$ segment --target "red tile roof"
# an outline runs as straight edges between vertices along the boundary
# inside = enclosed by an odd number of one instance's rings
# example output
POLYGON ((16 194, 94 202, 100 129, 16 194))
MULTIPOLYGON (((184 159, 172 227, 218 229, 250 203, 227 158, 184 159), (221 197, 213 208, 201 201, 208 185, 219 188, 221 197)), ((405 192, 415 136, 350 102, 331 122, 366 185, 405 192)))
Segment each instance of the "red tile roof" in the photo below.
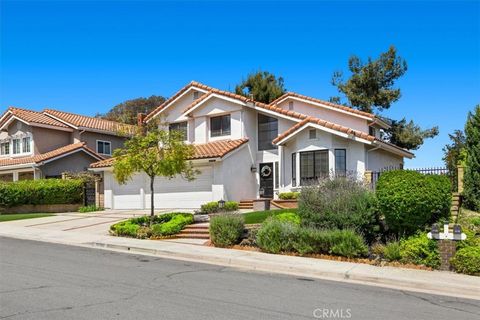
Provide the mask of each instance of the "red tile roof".
POLYGON ((36 124, 54 126, 64 128, 70 128, 63 123, 48 116, 40 112, 33 111, 15 107, 9 107, 2 117, 2 121, 0 122, 0 126, 6 123, 10 118, 14 116, 30 124, 36 124))
POLYGON ((330 129, 344 133, 373 142, 376 138, 363 132, 329 122, 318 118, 309 117, 296 124, 281 134, 271 142, 273 143, 277 143, 293 133, 294 133, 304 126, 305 124, 310 123, 316 124, 326 128, 330 129))
POLYGON ((125 134, 132 134, 136 131, 136 126, 130 125, 125 124, 117 122, 94 117, 87 116, 81 115, 55 110, 49 109, 44 110, 44 114, 51 116, 75 127, 85 129, 91 129, 98 130, 120 135, 125 134))
POLYGON ((76 143, 64 146, 46 153, 32 156, 28 157, 14 158, 8 158, 4 159, 0 158, 0 167, 17 165, 26 164, 38 164, 42 162, 68 153, 74 151, 82 149, 92 154, 99 159, 103 159, 103 157, 99 155, 94 151, 86 146, 85 142, 76 143))
POLYGON ((296 97, 301 99, 318 103, 326 105, 333 108, 360 115, 367 117, 373 120, 374 119, 376 118, 374 114, 369 113, 358 110, 352 108, 337 104, 326 101, 319 99, 303 95, 292 92, 288 92, 271 102, 270 105, 277 105, 278 102, 286 98, 291 97, 296 97))
MULTIPOLYGON (((248 142, 248 139, 238 139, 234 140, 223 140, 215 141, 203 144, 198 144, 194 145, 195 149, 194 157, 190 160, 206 159, 213 158, 221 158, 225 156, 229 153, 237 149, 241 146, 248 142)), ((114 158, 110 158, 97 162, 93 163, 89 166, 92 168, 101 168, 108 167, 112 166, 115 160, 114 158)))

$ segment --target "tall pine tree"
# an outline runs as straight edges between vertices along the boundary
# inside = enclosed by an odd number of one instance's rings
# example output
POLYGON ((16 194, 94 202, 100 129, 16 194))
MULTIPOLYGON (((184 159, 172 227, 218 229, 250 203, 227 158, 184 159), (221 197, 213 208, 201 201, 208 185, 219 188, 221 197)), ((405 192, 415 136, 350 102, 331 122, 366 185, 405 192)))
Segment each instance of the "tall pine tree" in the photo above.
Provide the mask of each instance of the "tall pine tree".
POLYGON ((465 128, 466 141, 465 142, 465 148, 467 153, 466 164, 466 169, 464 177, 464 205, 471 210, 480 211, 480 105, 477 105, 474 111, 469 113, 465 128))
POLYGON ((282 95, 286 92, 284 85, 284 81, 282 77, 278 77, 266 71, 258 71, 258 72, 249 74, 246 80, 244 80, 239 84, 235 87, 235 93, 241 95, 251 98, 257 101, 265 103, 269 103, 282 95))

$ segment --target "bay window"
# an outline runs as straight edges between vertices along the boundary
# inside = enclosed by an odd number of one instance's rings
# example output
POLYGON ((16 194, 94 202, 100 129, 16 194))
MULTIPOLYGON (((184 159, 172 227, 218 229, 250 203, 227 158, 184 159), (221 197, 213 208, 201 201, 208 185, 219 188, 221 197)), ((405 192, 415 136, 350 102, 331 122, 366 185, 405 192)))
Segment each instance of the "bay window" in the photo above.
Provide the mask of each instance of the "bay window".
POLYGON ((31 138, 29 137, 26 137, 22 138, 22 152, 25 153, 30 153, 31 151, 31 138))
POLYGON ((12 139, 12 148, 13 154, 20 154, 21 152, 21 147, 20 149, 21 143, 20 139, 16 138, 17 139, 12 139))
POLYGON ((5 142, 0 144, 0 155, 9 155, 10 153, 10 144, 9 142, 5 142))

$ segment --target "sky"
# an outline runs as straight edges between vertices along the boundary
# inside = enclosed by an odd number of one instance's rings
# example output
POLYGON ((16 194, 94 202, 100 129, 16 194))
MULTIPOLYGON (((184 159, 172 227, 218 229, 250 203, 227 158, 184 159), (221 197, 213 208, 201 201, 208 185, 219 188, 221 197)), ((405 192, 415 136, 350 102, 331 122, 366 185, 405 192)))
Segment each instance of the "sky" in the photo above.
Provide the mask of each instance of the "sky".
POLYGON ((449 142, 448 134, 457 129, 463 129, 467 115, 480 101, 480 1, 442 1, 367 2, 287 1, 67 1, 0 1, 0 111, 12 106, 41 110, 47 107, 89 115, 106 112, 113 106, 125 100, 153 95, 170 96, 190 81, 195 80, 220 89, 231 90, 251 72, 266 70, 284 78, 287 90, 326 100, 338 92, 330 83, 333 71, 347 71, 348 58, 354 54, 365 60, 369 57, 376 57, 393 45, 408 64, 408 72, 395 84, 402 90, 402 97, 383 115, 398 119, 406 116, 425 128, 438 125, 441 133, 424 144, 405 165, 410 168, 442 166, 443 146, 449 142))

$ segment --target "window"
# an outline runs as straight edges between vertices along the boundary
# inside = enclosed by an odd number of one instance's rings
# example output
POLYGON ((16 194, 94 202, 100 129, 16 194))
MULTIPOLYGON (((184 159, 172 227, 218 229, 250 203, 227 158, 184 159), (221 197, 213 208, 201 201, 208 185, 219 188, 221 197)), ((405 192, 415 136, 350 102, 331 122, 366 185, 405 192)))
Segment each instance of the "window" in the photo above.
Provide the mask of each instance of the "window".
POLYGON ((346 176, 346 149, 335 149, 335 174, 338 176, 346 176))
POLYGON ((280 163, 276 162, 274 164, 274 171, 275 185, 275 189, 278 189, 279 187, 279 164, 280 163))
POLYGON ((320 178, 327 177, 329 173, 328 150, 319 150, 321 151, 300 152, 300 177, 302 185, 308 184, 314 182, 320 178))
POLYGON ((317 137, 316 133, 317 133, 316 129, 313 129, 309 130, 309 139, 316 139, 317 137))
POLYGON ((195 100, 199 98, 199 92, 198 91, 194 91, 193 94, 193 100, 195 100))
POLYGON ((185 141, 188 140, 188 126, 186 120, 185 122, 173 123, 169 124, 169 131, 178 131, 182 133, 184 142, 185 141))
POLYGON ((21 153, 20 144, 21 146, 20 139, 14 139, 13 138, 12 143, 13 154, 19 154, 21 153))
POLYGON ((266 150, 277 149, 277 146, 273 145, 272 142, 278 135, 278 119, 270 117, 262 114, 258 114, 258 151, 266 150))
POLYGON ((24 137, 22 140, 22 152, 25 153, 30 153, 31 151, 31 138, 29 137, 24 137))
POLYGON ((295 187, 296 185, 296 153, 292 153, 292 186, 295 187))
POLYGON ((375 128, 370 126, 369 129, 369 135, 374 136, 375 138, 376 134, 376 130, 375 128))
POLYGON ((294 108, 294 102, 292 101, 289 102, 289 107, 288 108, 289 110, 293 110, 294 108))
POLYGON ((103 141, 97 140, 97 152, 101 154, 110 155, 111 155, 111 142, 109 141, 103 141))
POLYGON ((10 153, 10 144, 9 142, 5 142, 0 144, 0 154, 3 155, 9 155, 10 153))
POLYGON ((210 123, 211 137, 227 136, 231 134, 231 126, 230 122, 231 118, 230 115, 224 115, 222 116, 214 117, 210 118, 210 123))

